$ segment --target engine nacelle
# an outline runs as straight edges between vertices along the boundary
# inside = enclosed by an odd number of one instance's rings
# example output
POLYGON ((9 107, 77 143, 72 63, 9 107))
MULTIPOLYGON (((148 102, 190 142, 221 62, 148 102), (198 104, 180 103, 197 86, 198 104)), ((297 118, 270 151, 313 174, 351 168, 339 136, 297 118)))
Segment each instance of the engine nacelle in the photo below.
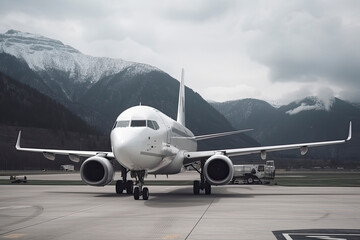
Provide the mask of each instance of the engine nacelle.
POLYGON ((109 160, 103 157, 99 156, 95 156, 88 158, 82 165, 80 171, 82 180, 87 184, 93 186, 104 186, 108 184, 113 180, 114 174, 115 172, 113 167, 109 160))
POLYGON ((223 185, 227 184, 232 180, 234 173, 234 169, 232 161, 231 161, 227 156, 223 155, 218 154, 220 155, 214 155, 209 158, 205 163, 203 171, 206 179, 211 185, 223 185))

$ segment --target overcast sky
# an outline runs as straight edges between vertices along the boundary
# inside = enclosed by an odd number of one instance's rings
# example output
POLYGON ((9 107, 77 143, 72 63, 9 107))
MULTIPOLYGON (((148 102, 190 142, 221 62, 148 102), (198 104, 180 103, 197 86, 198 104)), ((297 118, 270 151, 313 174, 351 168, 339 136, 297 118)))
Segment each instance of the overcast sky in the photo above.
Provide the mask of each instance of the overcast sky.
POLYGON ((30 1, 0 0, 0 33, 12 29, 39 34, 62 41, 88 55, 117 58, 153 65, 168 73, 175 78, 180 79, 181 67, 185 68, 185 84, 208 100, 223 101, 252 97, 282 104, 311 95, 316 95, 326 99, 335 96, 360 103, 360 0, 322 1, 290 1, 286 0, 274 1, 222 1, 218 0, 140 1, 129 0, 113 1, 75 1, 71 0, 65 1, 30 1))

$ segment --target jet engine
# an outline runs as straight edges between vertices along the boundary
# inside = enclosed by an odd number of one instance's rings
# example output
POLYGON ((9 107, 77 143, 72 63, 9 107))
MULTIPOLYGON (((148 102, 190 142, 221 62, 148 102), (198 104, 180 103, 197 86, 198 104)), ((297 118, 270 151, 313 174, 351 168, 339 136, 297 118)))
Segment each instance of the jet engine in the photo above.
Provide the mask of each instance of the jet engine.
POLYGON ((115 172, 113 167, 109 160, 101 156, 94 156, 85 160, 80 169, 81 175, 82 180, 87 184, 93 186, 104 186, 108 184, 113 180, 114 174, 115 172))
POLYGON ((206 179, 209 184, 214 185, 224 185, 228 183, 232 180, 234 173, 234 169, 232 161, 226 156, 225 155, 221 155, 217 154, 219 155, 214 155, 209 158, 205 163, 203 171, 206 179))

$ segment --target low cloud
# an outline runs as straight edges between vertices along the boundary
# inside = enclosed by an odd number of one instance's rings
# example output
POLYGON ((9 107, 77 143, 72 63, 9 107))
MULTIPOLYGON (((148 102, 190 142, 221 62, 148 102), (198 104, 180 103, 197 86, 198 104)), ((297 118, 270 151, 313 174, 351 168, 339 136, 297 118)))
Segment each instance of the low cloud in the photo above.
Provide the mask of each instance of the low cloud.
POLYGON ((326 111, 329 111, 331 108, 335 100, 334 93, 332 89, 328 88, 322 88, 318 90, 316 95, 319 101, 323 106, 326 111))
POLYGON ((294 115, 303 111, 316 110, 324 110, 323 106, 322 106, 319 104, 311 105, 307 105, 304 103, 303 102, 300 106, 294 109, 287 111, 286 113, 290 115, 294 115))
MULTIPOLYGON (((154 65, 173 76, 178 76, 181 67, 185 67, 187 74, 186 83, 205 97, 223 101, 247 97, 277 100, 281 100, 292 91, 307 87, 313 96, 313 90, 327 85, 342 99, 360 102, 360 78, 360 24, 360 5, 357 0, 311 1, 296 0, 262 1, 243 1, 227 0, 213 1, 201 0, 196 2, 187 0, 163 1, 115 1, 83 0, 75 1, 44 1, 40 0, 28 1, 3 0, 0 9, 0 33, 12 29, 35 33, 59 40, 88 55, 117 58, 154 65), (238 86, 252 86, 253 90, 238 86)), ((306 90, 297 92, 298 99, 309 95, 306 90)), ((294 96, 289 96, 285 104, 294 99, 294 96)), ((326 107, 331 103, 324 100, 326 107)))
MULTIPOLYGON (((312 97, 313 100, 315 100, 315 104, 311 105, 309 105, 305 103, 300 103, 302 104, 301 105, 293 109, 286 112, 287 114, 292 115, 299 113, 303 111, 317 110, 330 111, 332 106, 335 101, 334 92, 329 88, 324 88, 318 89, 316 94, 314 94, 318 97, 312 97)), ((298 100, 297 103, 301 102, 301 100, 298 100)))

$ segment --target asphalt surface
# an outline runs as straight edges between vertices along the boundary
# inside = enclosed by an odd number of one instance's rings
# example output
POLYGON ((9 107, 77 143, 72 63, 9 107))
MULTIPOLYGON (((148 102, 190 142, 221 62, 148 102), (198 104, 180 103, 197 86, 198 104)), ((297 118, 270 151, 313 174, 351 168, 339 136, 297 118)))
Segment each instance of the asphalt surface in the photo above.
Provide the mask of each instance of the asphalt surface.
POLYGON ((149 186, 150 196, 148 201, 141 200, 135 201, 131 195, 115 195, 113 186, 100 187, 82 186, 39 186, 21 184, 17 185, 0 185, 0 239, 159 239, 277 239, 273 232, 284 230, 319 229, 327 230, 336 229, 360 229, 360 188, 348 188, 290 187, 251 185, 234 185, 213 187, 211 196, 201 195, 193 196, 191 186, 149 186))

